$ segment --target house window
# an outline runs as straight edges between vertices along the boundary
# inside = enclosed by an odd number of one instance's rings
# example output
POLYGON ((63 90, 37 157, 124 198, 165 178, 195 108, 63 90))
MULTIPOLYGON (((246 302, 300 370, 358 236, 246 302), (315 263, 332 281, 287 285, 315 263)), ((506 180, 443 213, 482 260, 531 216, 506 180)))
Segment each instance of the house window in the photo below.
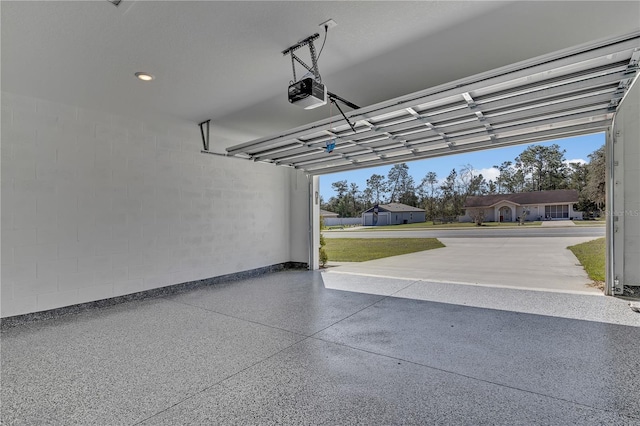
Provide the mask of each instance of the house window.
POLYGON ((550 206, 545 206, 545 217, 552 218, 569 218, 569 205, 552 205, 550 206))

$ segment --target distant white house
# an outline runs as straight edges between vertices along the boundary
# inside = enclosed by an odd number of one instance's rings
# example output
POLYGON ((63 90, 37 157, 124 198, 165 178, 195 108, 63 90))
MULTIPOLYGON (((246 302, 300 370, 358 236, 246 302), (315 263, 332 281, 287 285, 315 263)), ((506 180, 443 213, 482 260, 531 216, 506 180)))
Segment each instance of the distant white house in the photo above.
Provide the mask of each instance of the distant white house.
POLYGON ((399 203, 392 203, 376 205, 362 213, 362 222, 364 226, 376 226, 402 224, 422 222, 426 222, 426 214, 425 210, 399 203))
POLYGON ((336 218, 339 216, 338 213, 336 213, 322 209, 320 209, 320 216, 326 219, 327 218, 336 218))
POLYGON ((554 190, 550 191, 543 191, 507 194, 501 194, 481 196, 468 196, 464 208, 466 213, 458 219, 461 223, 474 221, 474 215, 482 214, 485 222, 515 222, 526 212, 525 220, 529 221, 546 220, 559 220, 582 219, 582 211, 575 211, 575 205, 578 201, 578 192, 574 190, 554 190))

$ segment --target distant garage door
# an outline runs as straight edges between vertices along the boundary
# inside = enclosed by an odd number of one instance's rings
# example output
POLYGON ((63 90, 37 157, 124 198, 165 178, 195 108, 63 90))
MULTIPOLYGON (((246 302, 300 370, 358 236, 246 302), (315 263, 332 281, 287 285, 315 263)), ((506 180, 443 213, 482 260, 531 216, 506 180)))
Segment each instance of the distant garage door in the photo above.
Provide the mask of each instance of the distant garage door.
POLYGON ((381 226, 388 225, 390 222, 389 218, 390 214, 389 212, 380 212, 376 215, 375 213, 363 213, 363 222, 365 226, 381 226))

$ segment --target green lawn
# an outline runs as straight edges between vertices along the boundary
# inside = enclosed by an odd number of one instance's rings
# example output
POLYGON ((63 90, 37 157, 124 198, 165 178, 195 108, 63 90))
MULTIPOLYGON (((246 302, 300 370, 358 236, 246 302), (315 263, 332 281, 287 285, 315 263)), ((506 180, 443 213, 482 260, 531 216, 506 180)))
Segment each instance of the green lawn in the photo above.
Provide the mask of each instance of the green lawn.
POLYGON ((605 282, 605 238, 600 238, 595 240, 580 244, 568 247, 578 259, 590 278, 591 279, 596 282, 605 282))
MULTIPOLYGON (((473 228, 496 227, 508 227, 519 226, 518 222, 486 222, 480 226, 475 225, 475 223, 463 223, 457 222, 451 223, 435 224, 430 221, 425 222, 397 225, 393 225, 370 227, 365 228, 359 231, 385 230, 386 231, 390 230, 421 229, 434 229, 457 228, 473 228)), ((530 222, 525 222, 525 226, 540 226, 542 222, 538 221, 534 221, 530 222)))
POLYGON ((358 225, 333 225, 331 226, 327 226, 322 229, 331 230, 346 229, 357 226, 358 225))
POLYGON ((410 253, 438 248, 445 247, 440 241, 435 238, 383 238, 367 239, 345 238, 339 239, 327 238, 325 248, 329 261, 344 262, 360 262, 410 253))
POLYGON ((603 220, 573 220, 573 223, 579 226, 605 226, 606 222, 603 220))

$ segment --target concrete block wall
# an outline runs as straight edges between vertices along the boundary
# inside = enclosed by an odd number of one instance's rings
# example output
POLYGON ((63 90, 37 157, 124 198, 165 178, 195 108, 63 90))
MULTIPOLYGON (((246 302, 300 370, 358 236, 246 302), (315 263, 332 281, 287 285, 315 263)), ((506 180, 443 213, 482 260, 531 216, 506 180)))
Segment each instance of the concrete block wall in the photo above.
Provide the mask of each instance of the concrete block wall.
MULTIPOLYGON (((292 184, 307 178, 295 170, 200 153, 201 141, 199 129, 195 123, 161 119, 144 121, 2 92, 1 165, 1 249, 0 316, 6 317, 118 296, 179 283, 248 270, 289 261, 308 262, 306 217, 292 222, 292 206, 307 206, 308 200, 306 184, 292 188, 292 184)), ((212 128, 212 148, 222 150, 216 143, 212 128)))
POLYGON ((309 264, 309 238, 310 208, 311 208, 309 195, 310 187, 310 179, 304 172, 290 169, 290 194, 291 192, 288 221, 291 231, 289 245, 290 251, 289 256, 291 261, 309 264))

